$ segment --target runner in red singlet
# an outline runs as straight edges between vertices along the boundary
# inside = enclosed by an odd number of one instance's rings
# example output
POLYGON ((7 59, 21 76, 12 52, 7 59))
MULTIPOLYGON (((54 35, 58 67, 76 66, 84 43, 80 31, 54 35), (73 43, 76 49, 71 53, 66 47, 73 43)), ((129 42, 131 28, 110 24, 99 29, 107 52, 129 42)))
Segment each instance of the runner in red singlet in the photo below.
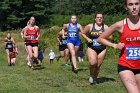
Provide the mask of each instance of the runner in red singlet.
POLYGON ((35 18, 33 17, 31 17, 29 21, 29 25, 25 27, 24 33, 24 37, 26 40, 25 39, 26 42, 27 50, 29 54, 29 59, 31 63, 31 68, 34 69, 33 62, 33 61, 37 61, 38 53, 38 40, 40 36, 40 34, 39 27, 35 25, 35 18))
POLYGON ((15 44, 13 44, 13 51, 11 55, 11 64, 14 66, 16 62, 16 56, 18 53, 17 46, 16 48, 15 44))
POLYGON ((121 52, 118 63, 118 72, 121 79, 128 93, 140 93, 140 18, 139 14, 140 8, 140 0, 125 0, 125 7, 129 14, 125 19, 118 22, 109 27, 98 39, 97 41, 101 43, 112 47, 117 49, 121 50, 121 52), (120 43, 116 44, 114 44, 107 40, 107 38, 115 32, 118 31, 120 34, 120 43))

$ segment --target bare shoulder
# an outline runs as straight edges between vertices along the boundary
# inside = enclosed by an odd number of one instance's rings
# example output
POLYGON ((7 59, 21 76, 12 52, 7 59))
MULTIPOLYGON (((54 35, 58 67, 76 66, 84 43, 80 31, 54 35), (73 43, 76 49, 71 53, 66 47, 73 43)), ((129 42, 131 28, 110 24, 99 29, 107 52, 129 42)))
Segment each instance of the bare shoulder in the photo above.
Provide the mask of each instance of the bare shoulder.
POLYGON ((104 23, 104 27, 106 30, 109 26, 105 24, 104 23))
POLYGON ((25 30, 29 27, 27 26, 26 26, 22 29, 25 30))
POLYGON ((124 25, 123 20, 122 20, 120 21, 119 21, 110 26, 110 28, 117 31, 122 32, 122 29, 124 25))
POLYGON ((91 28, 93 27, 93 24, 88 24, 87 26, 91 28))
POLYGON ((117 22, 113 25, 119 28, 123 27, 124 23, 123 20, 117 22))
POLYGON ((63 27, 67 27, 69 25, 67 24, 63 24, 63 27))
POLYGON ((85 28, 91 31, 93 27, 93 26, 92 22, 91 24, 88 24, 85 28))
POLYGON ((35 24, 35 28, 39 29, 40 28, 36 25, 35 24))
POLYGON ((68 24, 63 24, 63 30, 66 30, 68 26, 68 24))
POLYGON ((11 38, 12 42, 14 39, 12 36, 11 38))
POLYGON ((61 30, 58 35, 62 35, 63 34, 61 30))

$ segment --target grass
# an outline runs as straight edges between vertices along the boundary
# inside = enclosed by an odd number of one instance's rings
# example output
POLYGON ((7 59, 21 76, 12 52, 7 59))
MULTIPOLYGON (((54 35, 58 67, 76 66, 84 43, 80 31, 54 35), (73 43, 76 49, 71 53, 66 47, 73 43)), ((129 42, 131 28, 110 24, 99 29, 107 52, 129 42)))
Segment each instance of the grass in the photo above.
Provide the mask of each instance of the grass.
MULTIPOLYGON (((19 55, 17 57, 17 63, 15 67, 8 67, 7 64, 6 53, 5 55, 4 45, 2 39, 7 35, 4 33, 0 33, 1 39, 0 44, 1 42, 0 49, 0 93, 122 93, 126 92, 118 76, 117 69, 117 62, 118 54, 113 53, 113 55, 110 54, 109 51, 114 51, 111 49, 109 50, 105 60, 101 68, 101 70, 98 79, 99 84, 91 86, 88 82, 89 72, 88 67, 88 63, 86 60, 82 63, 78 63, 79 68, 81 69, 78 74, 75 74, 71 72, 71 68, 69 67, 61 66, 62 62, 63 64, 63 59, 62 59, 58 62, 55 60, 54 64, 49 64, 48 56, 49 52, 48 52, 51 46, 48 45, 48 46, 44 54, 45 58, 41 67, 37 67, 38 69, 33 71, 28 68, 25 63, 26 52, 25 52, 23 44, 23 40, 20 37, 19 33, 14 32, 13 34, 12 32, 12 36, 14 36, 16 43, 17 41, 17 46, 19 51, 19 55)), ((55 51, 56 54, 58 54, 58 51, 55 51)), ((56 47, 57 45, 53 46, 56 47)))

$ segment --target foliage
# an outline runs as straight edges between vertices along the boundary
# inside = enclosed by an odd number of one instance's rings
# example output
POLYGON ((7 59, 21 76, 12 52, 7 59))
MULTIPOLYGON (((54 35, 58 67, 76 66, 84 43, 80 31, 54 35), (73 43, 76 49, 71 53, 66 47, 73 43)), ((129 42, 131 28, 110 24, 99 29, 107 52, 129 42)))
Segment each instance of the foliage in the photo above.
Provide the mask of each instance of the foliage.
MULTIPOLYGON (((1 0, 0 3, 0 11, 1 9, 0 16, 0 30, 5 31, 3 30, 10 29, 16 29, 22 27, 24 27, 31 16, 35 16, 37 25, 44 27, 43 25, 49 27, 55 24, 59 24, 65 23, 68 18, 64 16, 69 16, 73 14, 79 15, 82 16, 90 15, 95 14, 96 11, 100 11, 104 13, 106 15, 111 16, 123 14, 125 13, 125 10, 123 6, 123 0, 1 0), (57 17, 62 19, 60 22, 59 20, 58 22, 57 17), (53 20, 54 17, 56 20, 53 20), (64 21, 63 19, 64 17, 64 21), (61 15, 63 16, 60 16, 61 15)), ((87 21, 88 24, 88 20, 84 20, 87 21)), ((85 24, 87 23, 82 23, 85 24)))

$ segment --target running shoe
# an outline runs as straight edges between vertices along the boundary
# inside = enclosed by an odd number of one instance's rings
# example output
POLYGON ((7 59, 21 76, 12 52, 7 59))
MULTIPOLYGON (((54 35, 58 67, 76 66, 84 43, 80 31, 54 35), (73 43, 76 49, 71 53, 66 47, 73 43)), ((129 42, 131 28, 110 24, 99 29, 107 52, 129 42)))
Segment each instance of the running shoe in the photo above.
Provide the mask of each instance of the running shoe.
POLYGON ((28 66, 31 66, 31 64, 29 60, 27 63, 28 66))
POLYGON ((73 72, 77 74, 78 73, 78 69, 76 67, 75 69, 74 67, 73 72))
POLYGON ((89 82, 91 85, 95 84, 93 85, 97 84, 96 80, 92 79, 94 78, 90 76, 89 78, 89 82))
POLYGON ((65 64, 65 66, 69 66, 69 64, 65 64))

